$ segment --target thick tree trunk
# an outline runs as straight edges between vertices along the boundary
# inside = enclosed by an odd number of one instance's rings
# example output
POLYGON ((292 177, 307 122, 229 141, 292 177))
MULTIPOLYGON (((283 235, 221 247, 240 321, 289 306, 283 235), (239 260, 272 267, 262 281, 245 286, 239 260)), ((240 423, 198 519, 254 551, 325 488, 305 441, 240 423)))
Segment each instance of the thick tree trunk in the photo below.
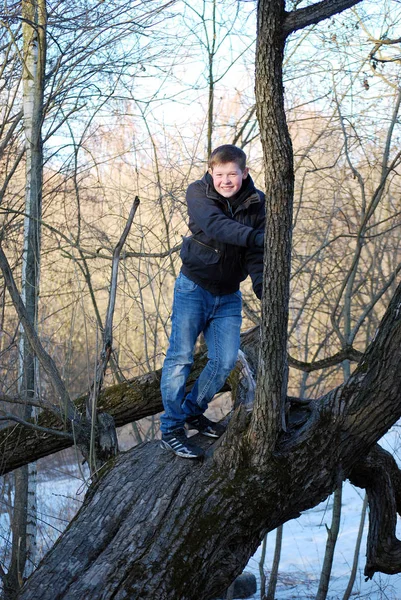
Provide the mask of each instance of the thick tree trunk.
POLYGON ((377 447, 368 455, 369 449, 401 415, 401 343, 400 286, 379 329, 375 340, 359 366, 346 384, 310 404, 310 417, 301 427, 282 434, 275 450, 266 464, 255 466, 246 441, 246 414, 243 408, 238 408, 224 437, 216 443, 203 463, 182 460, 162 450, 156 442, 145 444, 119 456, 101 480, 89 493, 83 507, 59 541, 24 587, 20 599, 98 599, 207 600, 221 593, 240 572, 267 532, 323 500, 349 475, 355 484, 367 486, 372 499, 371 538, 367 570, 369 577, 376 571, 401 572, 399 542, 394 538, 395 511, 400 509, 401 476, 393 460, 383 461, 383 451, 377 447))
POLYGON ((263 290, 262 315, 263 323, 258 378, 259 385, 256 397, 251 429, 256 441, 255 461, 264 460, 274 446, 281 429, 285 429, 285 418, 284 414, 288 372, 287 363, 287 332, 291 254, 293 189, 294 181, 292 147, 285 116, 282 77, 282 66, 285 41, 282 37, 282 24, 284 16, 284 0, 272 0, 259 3, 256 57, 256 84, 255 89, 258 120, 259 121, 265 168, 266 218, 265 268, 263 290), (262 439, 265 447, 261 449, 262 439))

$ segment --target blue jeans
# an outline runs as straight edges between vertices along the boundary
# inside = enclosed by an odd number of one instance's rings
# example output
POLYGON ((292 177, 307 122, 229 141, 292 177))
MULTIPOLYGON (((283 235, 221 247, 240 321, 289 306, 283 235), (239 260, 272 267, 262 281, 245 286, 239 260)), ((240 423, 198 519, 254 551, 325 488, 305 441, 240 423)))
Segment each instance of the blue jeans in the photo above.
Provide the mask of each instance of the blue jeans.
POLYGON ((187 417, 202 414, 213 397, 222 387, 236 362, 240 343, 240 332, 242 317, 242 300, 240 291, 227 295, 215 296, 180 273, 175 284, 172 317, 172 327, 169 346, 162 370, 161 389, 163 404, 165 411, 161 418, 161 432, 167 433, 184 426, 187 417), (190 393, 184 398, 186 382, 193 362, 193 352, 196 341, 201 332, 203 332, 208 350, 208 362, 196 381, 190 393))

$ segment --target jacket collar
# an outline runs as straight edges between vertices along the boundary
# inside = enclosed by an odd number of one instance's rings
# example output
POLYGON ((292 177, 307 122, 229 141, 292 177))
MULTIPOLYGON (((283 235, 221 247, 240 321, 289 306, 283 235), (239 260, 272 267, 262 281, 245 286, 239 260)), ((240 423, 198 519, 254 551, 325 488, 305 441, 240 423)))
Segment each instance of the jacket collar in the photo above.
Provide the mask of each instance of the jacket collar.
MULTIPOLYGON (((236 207, 234 211, 246 209, 252 204, 260 202, 260 197, 254 185, 252 178, 248 175, 244 181, 241 188, 236 195, 236 201, 235 203, 236 207)), ((225 198, 215 190, 212 177, 207 171, 202 179, 206 186, 206 196, 221 203, 226 207, 228 202, 230 204, 230 199, 225 198)))

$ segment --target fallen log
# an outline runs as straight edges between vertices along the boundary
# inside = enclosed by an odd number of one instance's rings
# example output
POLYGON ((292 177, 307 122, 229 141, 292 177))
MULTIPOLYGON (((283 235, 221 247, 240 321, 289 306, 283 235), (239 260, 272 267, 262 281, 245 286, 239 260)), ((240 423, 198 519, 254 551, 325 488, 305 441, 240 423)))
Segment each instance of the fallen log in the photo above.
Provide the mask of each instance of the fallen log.
MULTIPOLYGON (((59 419, 51 411, 43 410, 34 422, 47 431, 41 431, 32 429, 20 424, 12 424, 0 430, 0 476, 24 465, 72 446, 73 440, 56 436, 52 431, 64 431, 59 419)), ((98 400, 98 411, 107 413, 113 418, 117 428, 136 421, 140 419, 160 413, 163 409, 160 393, 160 385, 161 369, 135 377, 125 382, 110 386, 102 391, 98 400)), ((259 328, 255 327, 241 334, 241 349, 245 354, 249 363, 256 369, 259 347, 259 328)), ((344 359, 345 356, 355 361, 359 360, 360 354, 350 349, 345 353, 338 353, 329 359, 312 363, 302 363, 290 357, 289 364, 295 368, 310 371, 316 369, 324 368, 344 359)), ((192 386, 194 381, 206 363, 205 349, 201 349, 194 357, 194 364, 187 385, 189 390, 192 386)), ((83 414, 87 395, 82 395, 76 399, 74 403, 79 413, 83 414)), ((230 389, 229 382, 226 389, 230 389)))

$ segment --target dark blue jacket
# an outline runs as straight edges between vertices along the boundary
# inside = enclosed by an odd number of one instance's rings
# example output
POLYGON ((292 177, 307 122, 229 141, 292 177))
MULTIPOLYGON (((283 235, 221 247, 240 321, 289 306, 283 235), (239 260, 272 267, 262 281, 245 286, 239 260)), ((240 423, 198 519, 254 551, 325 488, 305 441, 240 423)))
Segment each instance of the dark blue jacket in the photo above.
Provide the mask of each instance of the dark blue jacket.
POLYGON ((256 189, 250 176, 245 179, 240 190, 233 198, 227 199, 216 192, 211 175, 207 172, 203 178, 189 185, 186 196, 189 218, 189 228, 193 234, 189 237, 184 237, 181 252, 182 266, 181 270, 184 275, 213 294, 218 295, 230 294, 238 291, 240 282, 250 275, 252 279, 254 292, 260 299, 262 290, 263 262, 263 248, 254 246, 255 236, 260 230, 264 231, 265 219, 265 195, 256 189))

